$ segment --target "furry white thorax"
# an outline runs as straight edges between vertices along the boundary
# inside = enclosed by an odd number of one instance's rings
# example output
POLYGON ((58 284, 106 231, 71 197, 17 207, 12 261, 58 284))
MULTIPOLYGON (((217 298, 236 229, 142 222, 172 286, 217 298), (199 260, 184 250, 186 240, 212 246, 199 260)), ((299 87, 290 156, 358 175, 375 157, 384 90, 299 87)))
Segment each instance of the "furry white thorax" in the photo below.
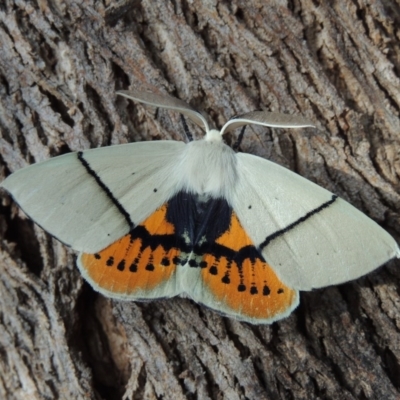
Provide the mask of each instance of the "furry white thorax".
POLYGON ((219 130, 209 130, 204 139, 188 143, 182 155, 182 159, 180 165, 183 187, 186 191, 204 196, 221 197, 227 199, 230 197, 228 192, 231 191, 237 178, 236 163, 236 154, 230 147, 223 143, 219 130))

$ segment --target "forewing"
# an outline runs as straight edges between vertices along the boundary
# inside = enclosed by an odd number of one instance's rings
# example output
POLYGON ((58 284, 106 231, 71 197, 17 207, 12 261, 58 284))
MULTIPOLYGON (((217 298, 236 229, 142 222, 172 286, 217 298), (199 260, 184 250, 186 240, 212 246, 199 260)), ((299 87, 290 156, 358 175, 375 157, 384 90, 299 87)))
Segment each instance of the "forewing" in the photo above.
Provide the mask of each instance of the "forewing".
POLYGON ((260 248, 265 259, 272 267, 285 284, 299 290, 305 290, 345 282, 361 276, 373 270, 393 258, 400 256, 399 247, 393 238, 377 224, 350 204, 317 185, 278 165, 252 155, 240 153, 237 157, 238 180, 231 194, 230 202, 244 228, 256 245, 260 248))
POLYGON ((185 146, 183 142, 167 141, 134 143, 90 150, 80 153, 72 153, 54 158, 17 171, 6 179, 1 186, 6 189, 25 212, 39 225, 60 240, 76 250, 92 253, 96 253, 122 237, 164 203, 176 191, 179 180, 179 158, 185 146))

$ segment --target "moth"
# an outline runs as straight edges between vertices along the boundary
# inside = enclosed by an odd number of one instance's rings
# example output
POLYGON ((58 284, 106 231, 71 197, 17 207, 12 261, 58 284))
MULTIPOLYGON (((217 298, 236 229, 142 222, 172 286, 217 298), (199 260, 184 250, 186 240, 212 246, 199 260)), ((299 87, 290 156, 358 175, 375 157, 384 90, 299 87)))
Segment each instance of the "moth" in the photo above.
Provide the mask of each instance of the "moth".
POLYGON ((341 283, 360 277, 396 257, 400 257, 400 250, 394 239, 376 223, 344 200, 287 169, 257 156, 234 151, 223 142, 223 135, 237 128, 250 124, 286 128, 313 126, 301 117, 265 112, 251 112, 229 120, 220 130, 210 129, 206 119, 189 105, 173 97, 140 91, 121 91, 117 94, 142 103, 177 111, 204 129, 206 133, 203 139, 184 142, 163 140, 119 145, 67 154, 19 170, 11 175, 1 184, 30 218, 56 238, 78 252, 77 264, 83 276, 94 289, 107 296, 124 300, 142 300, 186 296, 225 315, 255 324, 273 322, 289 315, 299 303, 299 292, 341 283))

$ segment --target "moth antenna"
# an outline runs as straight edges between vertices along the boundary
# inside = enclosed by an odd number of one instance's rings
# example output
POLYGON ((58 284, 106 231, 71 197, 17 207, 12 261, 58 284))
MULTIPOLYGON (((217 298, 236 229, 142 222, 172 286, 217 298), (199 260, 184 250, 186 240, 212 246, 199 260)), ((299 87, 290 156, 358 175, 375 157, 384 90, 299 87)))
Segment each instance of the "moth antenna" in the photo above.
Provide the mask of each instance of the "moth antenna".
POLYGON ((135 90, 127 91, 123 90, 115 92, 117 94, 133 100, 156 107, 159 107, 172 110, 177 111, 185 116, 208 133, 210 129, 206 119, 199 112, 194 109, 188 104, 181 100, 168 95, 151 93, 150 92, 135 90))
POLYGON ((315 127, 315 125, 302 117, 286 114, 273 112, 261 111, 255 111, 235 117, 227 122, 221 129, 220 134, 223 135, 237 128, 245 125, 252 124, 278 128, 294 128, 315 127))
POLYGON ((192 133, 191 133, 186 121, 183 115, 184 114, 180 114, 181 123, 182 123, 184 131, 188 140, 191 141, 193 141, 193 137, 192 133))

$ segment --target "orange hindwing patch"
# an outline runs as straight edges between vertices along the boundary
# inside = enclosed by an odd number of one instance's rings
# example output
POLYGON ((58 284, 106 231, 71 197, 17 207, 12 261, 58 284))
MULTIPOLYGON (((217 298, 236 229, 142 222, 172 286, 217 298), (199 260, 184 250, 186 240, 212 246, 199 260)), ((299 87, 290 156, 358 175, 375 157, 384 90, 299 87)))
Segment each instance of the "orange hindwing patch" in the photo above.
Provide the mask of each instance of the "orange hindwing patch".
POLYGON ((273 319, 278 318, 280 314, 285 314, 292 310, 297 304, 298 298, 298 292, 286 286, 278 277, 271 267, 262 257, 242 227, 235 213, 232 211, 229 227, 222 235, 217 238, 215 249, 204 255, 202 261, 203 266, 202 273, 203 280, 217 302, 222 304, 226 310, 247 318, 266 319, 273 319))
POLYGON ((80 268, 89 281, 101 290, 125 297, 134 295, 138 290, 145 291, 151 291, 158 285, 169 280, 175 272, 176 266, 179 262, 180 248, 172 245, 174 237, 174 226, 166 220, 167 205, 163 205, 130 233, 115 242, 100 252, 95 254, 82 253, 80 257, 80 268))

